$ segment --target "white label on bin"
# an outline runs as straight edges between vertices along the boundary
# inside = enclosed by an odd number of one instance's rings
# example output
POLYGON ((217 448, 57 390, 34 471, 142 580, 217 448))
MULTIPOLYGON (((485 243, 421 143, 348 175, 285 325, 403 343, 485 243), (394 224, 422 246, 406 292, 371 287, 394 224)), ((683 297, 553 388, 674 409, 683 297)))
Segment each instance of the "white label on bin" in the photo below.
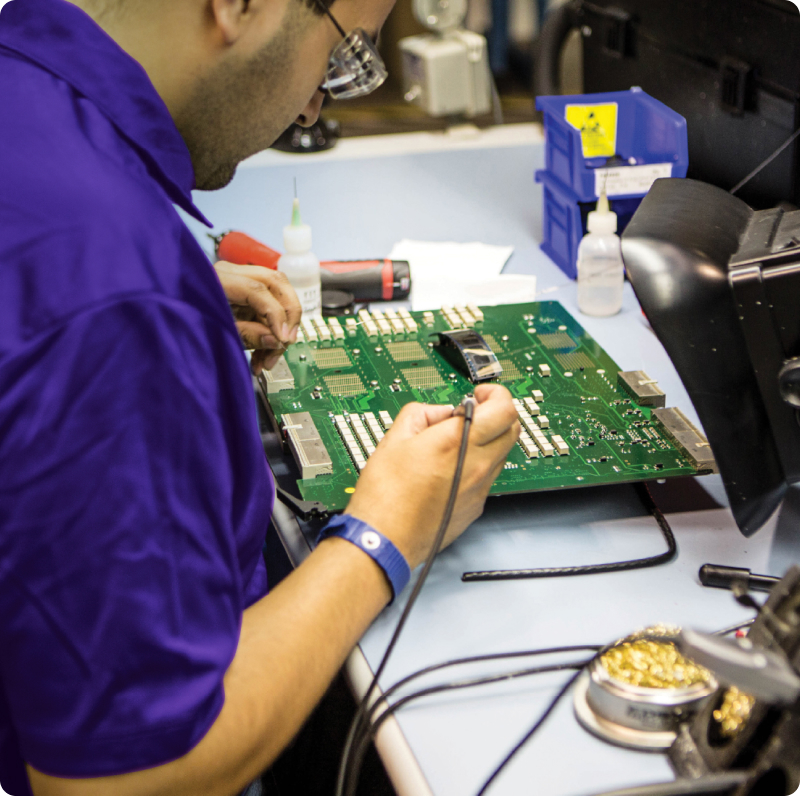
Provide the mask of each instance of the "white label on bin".
POLYGON ((633 166, 623 166, 599 169, 595 170, 595 192, 598 197, 604 189, 608 197, 627 195, 643 195, 647 193, 655 180, 661 178, 667 178, 672 176, 672 163, 659 163, 633 166))

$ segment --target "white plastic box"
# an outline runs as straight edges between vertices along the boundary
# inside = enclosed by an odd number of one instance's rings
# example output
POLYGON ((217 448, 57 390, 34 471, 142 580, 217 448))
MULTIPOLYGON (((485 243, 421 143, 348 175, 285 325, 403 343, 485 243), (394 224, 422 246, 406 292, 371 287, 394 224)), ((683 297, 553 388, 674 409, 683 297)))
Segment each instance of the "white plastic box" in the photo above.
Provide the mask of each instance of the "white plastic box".
POLYGON ((431 116, 463 115, 471 117, 487 113, 491 110, 491 88, 486 41, 481 35, 466 30, 455 30, 442 35, 426 34, 405 38, 399 41, 403 68, 404 93, 407 99, 421 107, 431 116))

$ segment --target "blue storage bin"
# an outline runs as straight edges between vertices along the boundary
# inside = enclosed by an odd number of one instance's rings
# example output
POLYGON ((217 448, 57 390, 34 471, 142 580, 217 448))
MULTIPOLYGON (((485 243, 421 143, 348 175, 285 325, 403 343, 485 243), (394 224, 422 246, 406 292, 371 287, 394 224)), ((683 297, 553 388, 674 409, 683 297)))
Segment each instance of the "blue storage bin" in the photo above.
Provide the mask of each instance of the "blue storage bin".
POLYGON ((543 224, 542 241, 540 247, 570 278, 576 278, 577 248, 583 234, 582 230, 583 226, 579 201, 576 194, 546 172, 541 171, 536 174, 537 181, 541 182, 543 187, 543 224))
POLYGON ((686 125, 684 118, 635 86, 628 91, 578 95, 537 97, 536 108, 544 112, 545 152, 546 169, 535 172, 535 180, 543 184, 543 240, 540 248, 571 278, 577 277, 577 251, 581 238, 585 235, 587 214, 594 209, 600 191, 605 188, 612 208, 618 217, 618 233, 622 232, 655 178, 660 177, 685 177, 688 166, 688 147, 686 125), (595 140, 598 150, 607 149, 603 155, 585 157, 581 131, 566 120, 568 106, 590 106, 575 109, 584 124, 594 124, 599 132, 595 140), (616 104, 616 111, 596 109, 592 106, 606 106, 616 104), (609 132, 612 117, 615 121, 612 137, 609 132))
MULTIPOLYGON (((597 168, 633 165, 671 164, 671 173, 662 176, 685 177, 688 165, 688 146, 685 119, 677 113, 635 86, 628 91, 578 95, 536 97, 536 107, 543 112, 546 147, 546 172, 573 191, 580 202, 594 201, 598 198, 595 182, 597 168), (568 122, 565 117, 567 105, 598 105, 616 102, 618 109, 617 113, 615 159, 610 162, 608 157, 584 157, 580 131, 568 122)), ((616 196, 643 196, 647 190, 632 190, 616 196)))

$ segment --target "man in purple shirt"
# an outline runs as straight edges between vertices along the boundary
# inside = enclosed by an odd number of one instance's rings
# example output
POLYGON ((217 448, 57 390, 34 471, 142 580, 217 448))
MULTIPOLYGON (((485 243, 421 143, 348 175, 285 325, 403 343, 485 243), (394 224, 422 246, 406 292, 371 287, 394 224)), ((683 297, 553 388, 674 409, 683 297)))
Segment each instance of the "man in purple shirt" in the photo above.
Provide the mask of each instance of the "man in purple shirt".
MULTIPOLYGON (((299 728, 358 639, 393 593, 380 565, 356 545, 336 535, 320 543, 304 564, 269 593, 260 552, 275 493, 254 425, 253 396, 241 339, 268 365, 296 336, 300 308, 285 279, 261 269, 221 265, 216 273, 175 211, 175 205, 204 222, 189 192, 226 185, 240 160, 269 145, 292 120, 311 125, 318 116, 328 57, 342 37, 326 15, 298 0, 11 0, 0 13, 0 618, 0 782, 10 794, 234 794, 270 764, 299 728), (230 303, 245 310, 234 324, 230 303)), ((425 557, 442 514, 462 424, 434 408, 415 405, 405 409, 363 473, 347 513, 380 531, 414 567, 425 557)), ((505 390, 480 389, 459 501, 446 541, 454 539, 476 517, 517 433, 516 414, 505 390)), ((379 30, 394 0, 335 0, 336 16, 347 29, 379 30)))

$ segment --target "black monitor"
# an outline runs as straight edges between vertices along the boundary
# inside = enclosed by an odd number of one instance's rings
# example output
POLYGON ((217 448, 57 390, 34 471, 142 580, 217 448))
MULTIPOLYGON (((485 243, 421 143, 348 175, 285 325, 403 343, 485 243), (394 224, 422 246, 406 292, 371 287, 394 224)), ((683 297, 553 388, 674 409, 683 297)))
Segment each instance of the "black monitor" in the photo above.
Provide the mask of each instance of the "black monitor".
POLYGON ((656 181, 621 237, 626 271, 649 322, 671 358, 691 398, 715 455, 735 520, 747 537, 760 528, 781 502, 789 484, 800 481, 800 211, 786 212, 781 209, 756 211, 724 190, 693 180, 665 179, 656 181))

